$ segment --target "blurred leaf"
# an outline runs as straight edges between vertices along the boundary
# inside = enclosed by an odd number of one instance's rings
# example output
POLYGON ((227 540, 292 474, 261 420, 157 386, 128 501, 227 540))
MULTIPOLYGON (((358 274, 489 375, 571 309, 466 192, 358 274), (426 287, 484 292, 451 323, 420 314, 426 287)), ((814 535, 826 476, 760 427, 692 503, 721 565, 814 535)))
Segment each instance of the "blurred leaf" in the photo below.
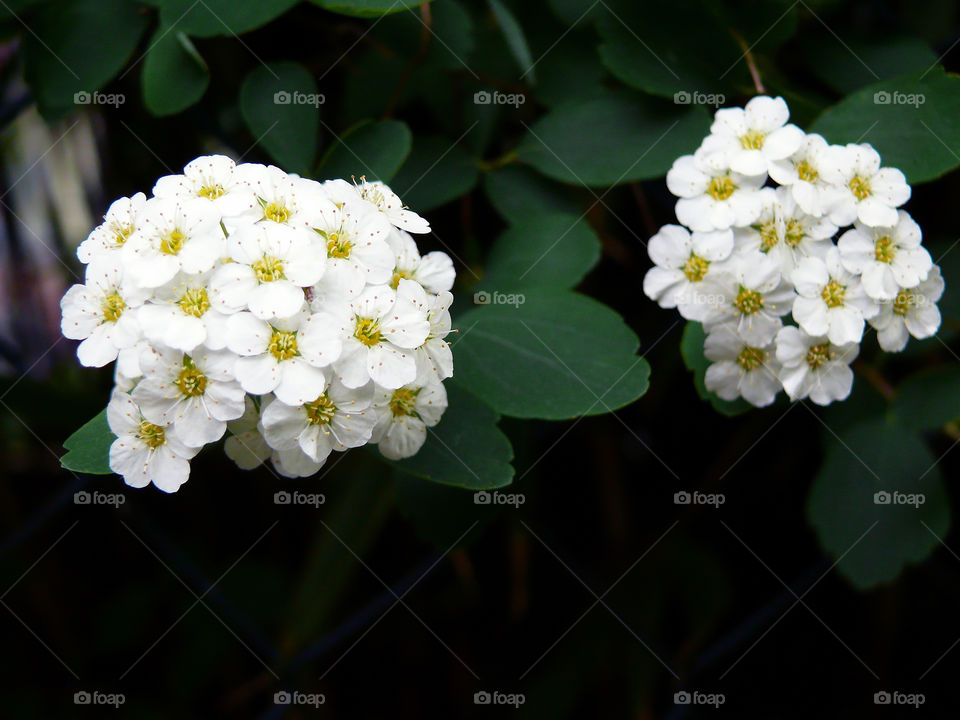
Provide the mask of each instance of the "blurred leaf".
POLYGON ((282 169, 308 176, 312 168, 317 149, 319 112, 317 105, 306 102, 311 96, 318 97, 316 85, 310 73, 300 65, 290 62, 280 62, 257 67, 246 76, 240 90, 240 105, 244 120, 257 141, 282 169))
POLYGON ((150 19, 133 0, 56 0, 37 7, 30 17, 29 31, 23 34, 24 74, 42 114, 49 120, 56 119, 84 103, 82 98, 74 97, 79 93, 91 93, 99 89, 116 75, 132 55, 150 19))
POLYGON ((394 178, 391 187, 409 207, 421 213, 444 204, 469 192, 477 182, 479 170, 467 153, 451 140, 440 137, 419 136, 414 139, 412 151, 407 161, 394 178))
POLYGON ((644 394, 648 386, 649 365, 635 354, 640 341, 615 311, 587 297, 570 292, 536 288, 511 297, 491 298, 492 304, 475 308, 457 317, 455 323, 462 334, 453 344, 458 381, 504 415, 527 418, 562 419, 610 412, 631 402, 644 394))
POLYGON ((421 538, 444 550, 456 542, 457 547, 467 546, 479 540, 483 527, 492 520, 504 509, 505 505, 479 504, 474 500, 475 491, 443 485, 404 473, 398 472, 393 475, 398 508, 401 513, 412 525, 421 538), (479 524, 464 536, 464 533, 475 523, 479 524))
POLYGON ((535 287, 569 288, 575 286, 600 259, 600 240, 584 219, 568 213, 532 214, 510 227, 498 237, 491 250, 486 263, 480 289, 503 292, 535 287))
POLYGON ((682 337, 680 347, 682 357, 686 366, 693 374, 694 383, 698 394, 703 400, 709 401, 716 411, 729 417, 739 415, 754 407, 741 398, 734 401, 727 401, 720 398, 714 393, 707 390, 705 386, 705 375, 707 367, 711 364, 704 354, 704 345, 706 334, 701 323, 692 321, 686 323, 682 337))
POLYGON ((694 151, 709 130, 710 118, 702 107, 684 107, 621 92, 595 99, 565 104, 549 112, 535 124, 517 149, 521 159, 549 177, 563 182, 598 187, 663 176, 679 155, 694 151))
POLYGON ((882 156, 882 165, 896 167, 903 171, 909 183, 919 183, 934 179, 960 165, 960 78, 937 68, 925 74, 906 75, 874 84, 849 96, 823 113, 809 130, 822 134, 831 143, 869 142, 882 156))
POLYGON ((909 377, 899 385, 893 403, 893 410, 906 425, 921 431, 940 429, 945 424, 960 417, 960 365, 953 364, 946 366, 926 369, 909 377))
POLYGON ((566 188, 554 184, 526 167, 515 165, 508 165, 486 174, 484 178, 484 189, 497 212, 509 223, 517 223, 531 215, 566 212, 570 210, 572 201, 564 195, 566 188))
POLYGON ((181 32, 161 25, 157 30, 152 40, 150 49, 145 59, 142 72, 142 85, 145 106, 153 114, 159 116, 175 114, 196 103, 203 95, 210 81, 208 67, 188 36, 181 32))
POLYGON ((508 439, 497 426, 500 416, 475 396, 461 388, 456 380, 446 384, 449 405, 438 425, 428 430, 427 441, 418 453, 412 457, 392 464, 407 473, 441 484, 477 490, 501 487, 512 483, 514 470, 510 463, 513 458, 513 451, 508 439))
POLYGON ((402 121, 386 120, 377 122, 367 120, 355 125, 338 138, 325 154, 315 174, 327 178, 346 178, 366 176, 367 180, 378 180, 389 183, 410 152, 412 137, 409 129, 402 121))
POLYGON ((421 62, 454 70, 463 69, 467 58, 475 46, 473 19, 458 0, 441 0, 430 5, 430 26, 426 25, 419 8, 413 11, 396 13, 377 21, 371 32, 374 37, 408 62, 423 53, 424 36, 426 36, 426 50, 421 62))
POLYGON ((531 52, 522 27, 509 9, 499 0, 487 0, 488 5, 495 17, 499 28, 503 34, 511 53, 516 61, 523 78, 529 77, 529 83, 536 83, 536 77, 531 52))
POLYGON ((867 42, 852 40, 844 44, 825 32, 820 41, 807 43, 804 60, 819 79, 836 92, 845 95, 878 81, 905 74, 925 72, 937 63, 938 57, 922 40, 906 37, 899 37, 867 42))
POLYGON ((358 17, 376 17, 405 10, 432 0, 310 0, 314 3, 332 12, 358 17))
POLYGON ((568 26, 575 26, 585 25, 595 19, 601 10, 601 4, 594 0, 547 0, 547 3, 558 19, 568 26))
POLYGON ((915 432, 895 420, 873 417, 840 433, 838 440, 826 433, 828 445, 825 460, 814 481, 807 509, 808 518, 826 552, 839 561, 837 568, 856 588, 865 589, 892 581, 907 564, 923 561, 939 544, 938 538, 946 535, 950 522, 949 505, 936 460, 915 432), (904 500, 915 494, 922 496, 923 502, 917 506, 891 500, 895 491, 904 500))
POLYGON ((76 472, 91 474, 112 474, 109 464, 109 450, 112 442, 116 439, 109 427, 106 416, 106 409, 102 411, 71 435, 63 444, 64 448, 68 451, 60 459, 61 467, 76 472))
POLYGON ((235 0, 152 0, 160 9, 161 24, 169 26, 175 26, 178 31, 194 37, 209 37, 221 35, 237 36, 262 26, 281 15, 296 4, 300 0, 258 0, 254 2, 242 2, 235 0))
POLYGON ((539 61, 537 65, 538 78, 535 93, 538 100, 548 106, 555 107, 572 100, 586 100, 599 97, 606 92, 602 84, 609 77, 593 46, 594 38, 586 33, 570 32, 559 40, 539 61))
POLYGON ((724 19, 730 31, 736 32, 743 41, 745 48, 749 48, 753 54, 771 51, 794 35, 797 28, 798 19, 797 2, 793 0, 740 0, 732 3, 719 0, 710 0, 718 16, 724 19))

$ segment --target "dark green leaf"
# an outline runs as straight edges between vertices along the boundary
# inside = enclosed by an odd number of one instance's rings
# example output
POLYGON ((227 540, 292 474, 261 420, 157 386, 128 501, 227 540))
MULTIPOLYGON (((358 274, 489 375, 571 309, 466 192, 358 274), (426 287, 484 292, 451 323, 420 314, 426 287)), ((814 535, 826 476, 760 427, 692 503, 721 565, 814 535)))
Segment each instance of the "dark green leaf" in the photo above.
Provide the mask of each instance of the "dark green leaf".
POLYGON ((208 67, 188 36, 181 32, 161 26, 155 34, 143 66, 142 79, 144 102, 150 112, 159 116, 178 113, 198 101, 205 91, 210 79, 208 67))
POLYGON ((522 28, 510 10, 499 0, 488 0, 488 4, 497 21, 499 27, 523 77, 532 83, 537 82, 531 52, 522 28))
POLYGON ((917 430, 935 430, 960 417, 960 365, 952 364, 947 366, 927 369, 909 377, 899 385, 893 404, 893 409, 904 423, 917 430))
POLYGON ((566 188, 554 184, 524 166, 510 165, 485 174, 484 189, 497 212, 509 223, 517 223, 532 215, 551 213, 560 213, 570 211, 572 202, 566 195, 566 188))
POLYGON ((915 38, 903 37, 867 42, 852 40, 843 44, 824 30, 819 40, 806 43, 805 60, 819 79, 836 92, 845 95, 865 86, 888 78, 911 73, 923 73, 937 64, 937 56, 925 43, 915 38))
POLYGON ((109 450, 112 443, 116 438, 109 429, 105 409, 71 435, 63 444, 67 452, 60 458, 61 466, 70 471, 91 474, 112 474, 109 464, 109 450))
POLYGON ((734 401, 725 401, 705 388, 705 374, 710 362, 704 355, 704 345, 706 334, 700 322, 687 322, 682 337, 680 347, 682 357, 686 366, 693 374, 694 383, 698 394, 702 399, 710 402, 714 409, 724 415, 731 417, 741 414, 751 409, 751 405, 742 399, 738 399, 734 401))
POLYGON ((451 140, 444 137, 415 137, 411 154, 391 184, 392 188, 410 208, 417 212, 429 210, 444 204, 470 191, 477 182, 479 170, 467 153, 451 140))
POLYGON ((826 552, 839 561, 837 568, 854 586, 863 589, 892 581, 906 565, 922 561, 935 549, 948 530, 950 522, 949 503, 935 459, 915 432, 898 422, 882 418, 874 418, 860 423, 841 433, 838 440, 827 434, 828 447, 824 463, 815 479, 807 509, 809 520, 826 552), (917 495, 915 504, 905 503, 917 495))
POLYGON ((310 0, 316 4, 332 12, 358 17, 375 17, 402 11, 432 0, 310 0))
POLYGON ((178 31, 194 37, 208 37, 221 35, 237 36, 262 26, 279 16, 295 5, 300 0, 258 0, 251 2, 231 0, 153 0, 159 6, 162 23, 171 26, 175 26, 178 31))
POLYGON ((487 298, 490 304, 469 310, 455 320, 462 336, 453 343, 458 381, 504 415, 529 418, 560 419, 610 412, 631 402, 644 394, 648 385, 649 365, 636 355, 639 341, 617 313, 592 299, 567 291, 532 289, 518 294, 487 298))
POLYGON ((412 136, 408 127, 402 121, 386 120, 378 122, 364 121, 352 127, 335 140, 322 159, 316 175, 326 178, 359 178, 363 176, 370 180, 390 181, 410 153, 412 136))

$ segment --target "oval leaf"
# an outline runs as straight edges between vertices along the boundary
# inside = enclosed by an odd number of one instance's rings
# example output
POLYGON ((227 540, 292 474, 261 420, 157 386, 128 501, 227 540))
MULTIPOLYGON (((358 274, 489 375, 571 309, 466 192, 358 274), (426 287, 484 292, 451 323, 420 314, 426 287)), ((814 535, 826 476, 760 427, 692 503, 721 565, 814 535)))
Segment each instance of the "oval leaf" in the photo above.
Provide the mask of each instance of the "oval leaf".
POLYGON ((406 159, 410 151, 412 138, 409 128, 402 122, 393 119, 377 122, 366 121, 351 128, 338 138, 325 154, 317 170, 317 175, 327 178, 338 178, 365 177, 370 180, 390 181, 406 159))
POLYGON ((111 445, 116 438, 111 431, 107 422, 105 409, 71 435, 63 444, 68 451, 60 458, 62 468, 76 472, 91 474, 112 474, 109 464, 109 450, 111 445))

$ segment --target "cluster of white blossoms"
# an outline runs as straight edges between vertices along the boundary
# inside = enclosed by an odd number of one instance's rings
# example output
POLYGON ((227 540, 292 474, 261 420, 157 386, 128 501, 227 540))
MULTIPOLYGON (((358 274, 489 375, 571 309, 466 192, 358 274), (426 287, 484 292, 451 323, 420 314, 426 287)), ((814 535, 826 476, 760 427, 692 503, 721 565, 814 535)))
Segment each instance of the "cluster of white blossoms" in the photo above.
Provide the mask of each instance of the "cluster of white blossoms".
POLYGON ((911 335, 917 339, 933 336, 941 322, 936 304, 945 288, 940 271, 922 245, 920 226, 901 208, 912 193, 901 171, 882 166, 879 154, 868 144, 830 145, 818 134, 807 134, 789 122, 789 110, 783 99, 758 96, 741 108, 718 109, 709 135, 694 154, 677 158, 666 178, 669 190, 679 198, 675 211, 681 225, 667 225, 649 240, 648 252, 655 265, 644 278, 644 292, 664 308, 676 308, 685 319, 701 322, 707 334, 704 352, 711 363, 705 374, 705 387, 727 401, 741 397, 757 407, 771 404, 782 388, 793 401, 808 398, 821 406, 849 397, 854 377, 849 364, 857 357, 867 322, 876 330, 880 348, 889 352, 902 351, 911 335), (796 325, 783 323, 789 315, 796 325))
POLYGON ((450 309, 455 272, 449 256, 437 251, 421 256, 410 233, 429 233, 429 223, 408 209, 382 182, 313 181, 259 164, 236 164, 225 156, 207 156, 189 162, 182 174, 160 178, 149 199, 142 193, 115 201, 100 224, 77 250, 86 267, 85 282, 70 288, 62 300, 62 333, 79 341, 78 356, 84 366, 101 367, 115 361, 115 386, 106 414, 116 438, 110 450, 110 466, 134 488, 152 483, 166 492, 176 491, 188 478, 191 460, 202 447, 228 434, 224 450, 241 468, 250 469, 270 459, 278 472, 290 478, 315 474, 331 453, 374 443, 385 457, 396 460, 415 454, 448 405, 443 380, 453 375, 452 354, 444 338, 451 330, 450 309))

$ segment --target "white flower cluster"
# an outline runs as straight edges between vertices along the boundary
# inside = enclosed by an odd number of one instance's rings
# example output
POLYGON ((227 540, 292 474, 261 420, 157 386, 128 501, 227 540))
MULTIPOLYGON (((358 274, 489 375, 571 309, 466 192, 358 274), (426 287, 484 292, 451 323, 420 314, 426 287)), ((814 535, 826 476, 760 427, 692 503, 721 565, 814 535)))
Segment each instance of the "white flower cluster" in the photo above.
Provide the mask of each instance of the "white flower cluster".
POLYGON ((259 164, 236 164, 225 156, 207 156, 189 162, 182 174, 160 178, 148 199, 143 193, 116 201, 77 252, 86 267, 85 284, 72 286, 62 300, 62 333, 79 341, 78 356, 83 365, 100 367, 116 361, 116 384, 106 414, 116 439, 110 450, 110 465, 129 485, 175 491, 189 478, 189 462, 203 446, 219 440, 229 428, 225 451, 242 469, 254 468, 269 458, 284 477, 302 477, 316 473, 331 453, 376 442, 382 455, 395 460, 416 454, 448 404, 442 381, 453 374, 451 350, 444 339, 452 327, 449 312, 455 273, 450 257, 438 251, 421 256, 410 233, 429 233, 429 223, 407 209, 389 188, 380 182, 313 181, 259 164))
POLYGON ((648 252, 655 265, 644 278, 644 292, 664 308, 676 308, 685 319, 702 322, 707 334, 704 354, 712 362, 705 375, 705 387, 727 401, 742 397, 755 406, 769 406, 782 388, 793 401, 808 397, 820 406, 847 398, 854 378, 849 365, 857 357, 867 322, 876 330, 880 347, 889 352, 903 351, 909 337, 930 338, 941 325, 936 304, 945 288, 940 271, 922 245, 920 227, 901 207, 912 194, 901 171, 881 166, 879 154, 868 144, 830 145, 818 134, 807 134, 789 122, 789 110, 783 99, 758 96, 741 108, 718 109, 709 135, 694 154, 678 158, 666 178, 669 190, 678 197, 675 214, 682 225, 667 225, 649 240, 648 252), (783 325, 788 314, 797 325, 783 325))

